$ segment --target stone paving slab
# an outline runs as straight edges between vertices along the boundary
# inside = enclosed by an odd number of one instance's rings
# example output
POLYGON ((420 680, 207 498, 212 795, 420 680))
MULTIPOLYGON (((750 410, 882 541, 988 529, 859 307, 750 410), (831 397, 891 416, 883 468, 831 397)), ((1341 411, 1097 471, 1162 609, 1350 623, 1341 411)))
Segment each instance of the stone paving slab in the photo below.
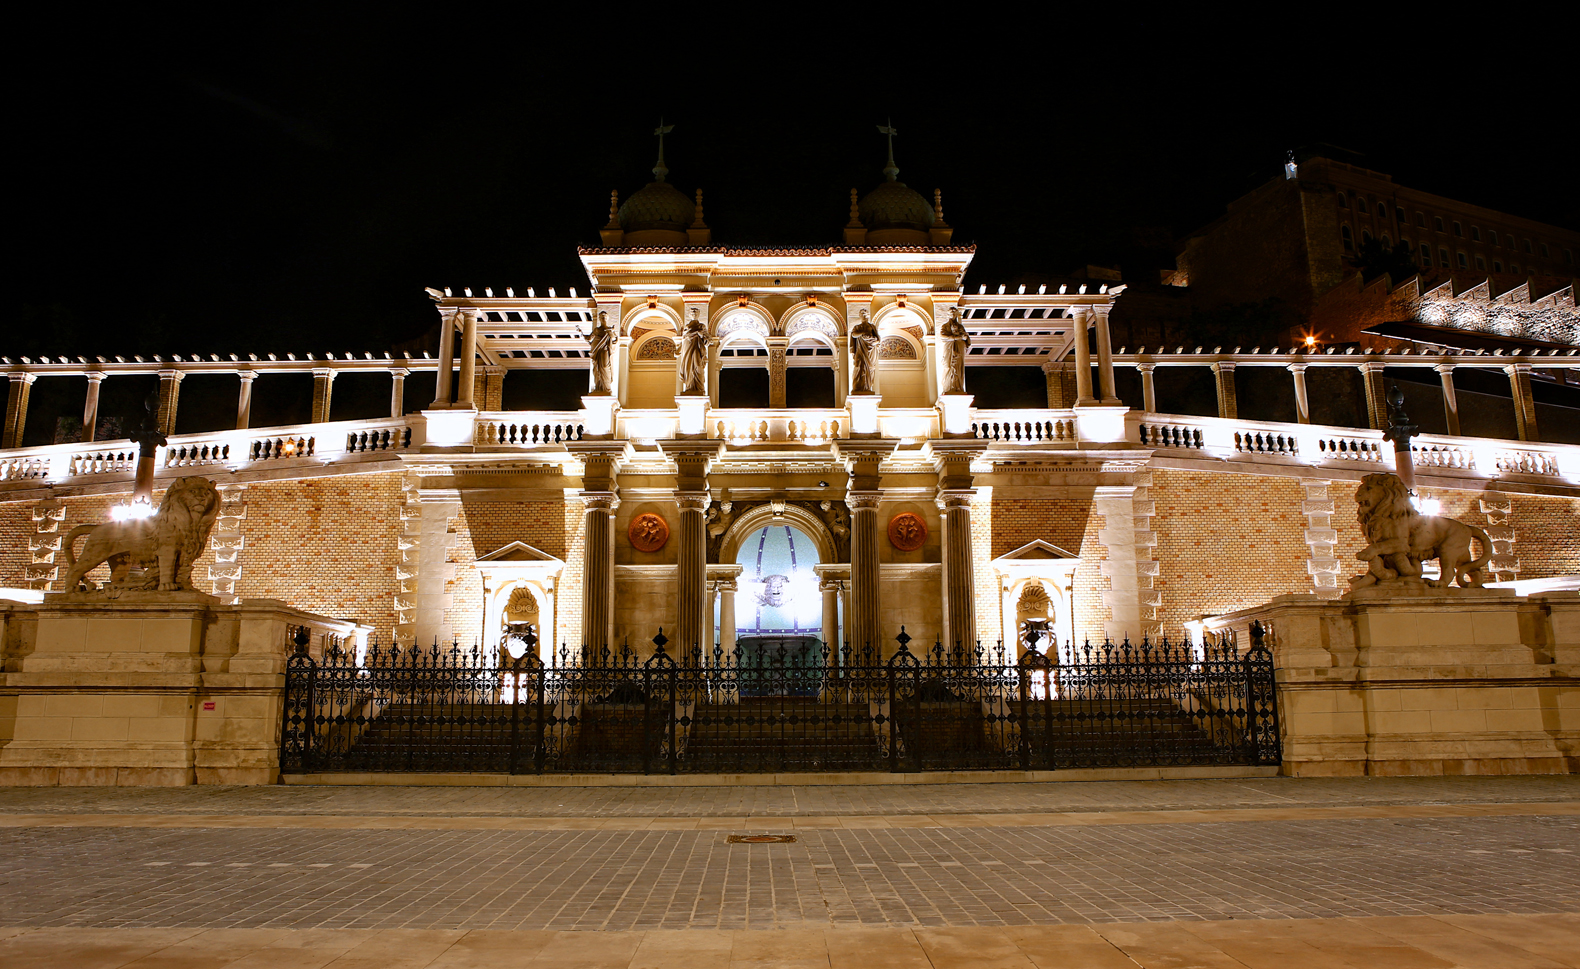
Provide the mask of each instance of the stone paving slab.
POLYGON ((340 787, 0 788, 0 814, 83 813, 365 815, 570 817, 803 817, 849 815, 890 818, 908 815, 1087 812, 1378 805, 1580 801, 1580 775, 1549 776, 1378 778, 1257 778, 1004 784, 959 783, 886 787, 860 786, 656 788, 340 787))
POLYGON ((96 927, 638 930, 858 926, 970 927, 1117 922, 1553 913, 1580 910, 1580 815, 1272 820, 1248 824, 1214 823, 780 829, 797 837, 791 844, 730 844, 721 830, 399 830, 292 827, 36 827, 0 829, 0 926, 96 927))
POLYGON ((1396 918, 1043 926, 1009 928, 799 928, 757 932, 721 930, 680 932, 658 929, 598 933, 476 930, 152 929, 51 929, 0 930, 0 964, 10 969, 136 969, 179 966, 185 969, 510 969, 1032 969, 1449 969, 1573 969, 1580 966, 1580 914, 1499 915, 1396 918))

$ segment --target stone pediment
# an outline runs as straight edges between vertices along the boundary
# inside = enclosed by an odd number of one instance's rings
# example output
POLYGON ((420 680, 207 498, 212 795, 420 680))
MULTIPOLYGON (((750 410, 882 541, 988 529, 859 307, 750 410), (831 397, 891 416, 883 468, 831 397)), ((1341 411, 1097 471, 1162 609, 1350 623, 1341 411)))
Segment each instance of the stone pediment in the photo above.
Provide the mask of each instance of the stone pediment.
POLYGON ((1078 555, 1039 539, 994 559, 994 563, 1027 562, 1067 559, 1079 559, 1078 555))
POLYGON ((514 541, 475 560, 477 564, 492 563, 506 564, 511 563, 544 563, 560 566, 564 565, 564 561, 523 542, 514 541))

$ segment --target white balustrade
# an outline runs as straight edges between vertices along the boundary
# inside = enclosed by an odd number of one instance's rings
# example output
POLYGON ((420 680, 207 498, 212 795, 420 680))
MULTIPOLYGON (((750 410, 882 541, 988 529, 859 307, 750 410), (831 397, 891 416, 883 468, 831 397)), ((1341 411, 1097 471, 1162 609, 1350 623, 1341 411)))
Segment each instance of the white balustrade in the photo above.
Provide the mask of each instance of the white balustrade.
POLYGON ((1078 438, 1074 412, 1070 410, 1029 409, 1025 410, 977 410, 973 415, 971 425, 973 436, 995 443, 1029 445, 1074 444, 1078 438))
POLYGON ((559 447, 567 442, 583 439, 584 425, 576 412, 534 412, 480 414, 476 420, 475 445, 490 447, 559 447))
POLYGON ((763 443, 783 443, 807 445, 819 445, 839 439, 848 433, 848 415, 843 410, 804 410, 748 411, 736 409, 714 409, 708 414, 707 429, 709 435, 737 446, 746 446, 763 443))

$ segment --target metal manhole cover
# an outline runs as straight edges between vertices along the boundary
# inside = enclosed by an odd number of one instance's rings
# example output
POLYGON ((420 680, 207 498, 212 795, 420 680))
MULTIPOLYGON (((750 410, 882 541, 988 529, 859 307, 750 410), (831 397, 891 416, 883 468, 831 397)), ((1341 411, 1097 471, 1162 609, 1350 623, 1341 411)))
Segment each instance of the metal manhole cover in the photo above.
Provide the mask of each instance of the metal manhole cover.
POLYGON ((796 843, 796 837, 792 835, 757 834, 753 835, 727 835, 727 843, 766 844, 796 843))

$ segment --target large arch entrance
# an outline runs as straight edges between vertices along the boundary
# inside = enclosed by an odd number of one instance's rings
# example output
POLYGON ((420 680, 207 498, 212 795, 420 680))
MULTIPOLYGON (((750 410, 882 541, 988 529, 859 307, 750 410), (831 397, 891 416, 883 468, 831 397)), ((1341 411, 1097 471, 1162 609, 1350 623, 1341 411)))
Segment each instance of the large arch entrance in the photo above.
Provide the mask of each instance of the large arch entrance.
POLYGON ((741 567, 736 602, 737 662, 741 672, 741 696, 812 695, 816 692, 816 674, 826 666, 827 656, 823 643, 836 637, 835 631, 824 631, 823 597, 815 567, 821 563, 817 545, 807 533, 790 524, 773 522, 745 535, 736 553, 736 564, 741 567))

